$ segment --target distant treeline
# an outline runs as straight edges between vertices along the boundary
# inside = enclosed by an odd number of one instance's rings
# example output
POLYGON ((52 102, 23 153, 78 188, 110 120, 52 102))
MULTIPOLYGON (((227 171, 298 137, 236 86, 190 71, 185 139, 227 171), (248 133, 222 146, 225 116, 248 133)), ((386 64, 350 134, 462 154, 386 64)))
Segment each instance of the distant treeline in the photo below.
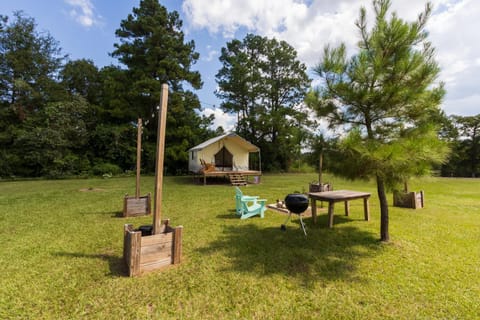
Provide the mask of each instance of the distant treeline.
MULTIPOLYGON (((155 0, 144 0, 120 25, 116 32, 118 43, 113 44, 112 56, 118 59, 118 64, 99 68, 89 59, 70 60, 62 51, 57 41, 47 33, 37 31, 35 20, 22 12, 15 12, 11 18, 0 15, 0 178, 27 177, 43 177, 54 178, 83 175, 119 174, 135 170, 137 118, 142 118, 144 123, 143 134, 142 170, 147 173, 154 172, 157 113, 161 84, 166 82, 170 88, 166 135, 165 170, 167 174, 186 174, 188 169, 188 149, 214 136, 224 133, 223 128, 212 129, 213 116, 202 116, 200 102, 194 91, 202 87, 201 74, 191 68, 199 58, 194 41, 185 41, 181 21, 177 12, 169 12, 155 0)), ((303 102, 311 83, 306 74, 306 66, 298 61, 295 50, 285 42, 248 34, 244 41, 234 40, 223 47, 220 60, 223 65, 216 78, 219 88, 217 95, 223 102, 220 108, 237 116, 236 132, 262 149, 262 167, 264 171, 288 171, 299 163, 317 168, 320 152, 324 154, 326 171, 335 161, 336 138, 328 138, 320 133, 318 120, 303 102), (249 69, 238 69, 239 65, 248 65, 249 69), (251 57, 246 52, 256 52, 251 57)), ((480 157, 480 115, 467 117, 458 116, 444 117, 439 138, 449 141, 452 151, 447 163, 436 169, 444 176, 477 176, 480 157)))

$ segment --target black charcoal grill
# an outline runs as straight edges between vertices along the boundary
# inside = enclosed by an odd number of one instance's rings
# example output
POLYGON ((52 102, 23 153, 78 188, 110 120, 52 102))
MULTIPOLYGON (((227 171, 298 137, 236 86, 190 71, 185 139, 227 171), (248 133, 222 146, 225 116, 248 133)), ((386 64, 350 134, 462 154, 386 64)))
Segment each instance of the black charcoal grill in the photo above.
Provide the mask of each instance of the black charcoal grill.
POLYGON ((289 210, 289 214, 285 222, 281 226, 281 230, 286 231, 286 223, 290 220, 292 213, 297 214, 299 217, 301 226, 306 237, 307 235, 305 225, 302 218, 302 213, 308 208, 309 202, 308 198, 306 195, 298 193, 294 193, 292 194, 288 194, 285 198, 285 207, 289 210))

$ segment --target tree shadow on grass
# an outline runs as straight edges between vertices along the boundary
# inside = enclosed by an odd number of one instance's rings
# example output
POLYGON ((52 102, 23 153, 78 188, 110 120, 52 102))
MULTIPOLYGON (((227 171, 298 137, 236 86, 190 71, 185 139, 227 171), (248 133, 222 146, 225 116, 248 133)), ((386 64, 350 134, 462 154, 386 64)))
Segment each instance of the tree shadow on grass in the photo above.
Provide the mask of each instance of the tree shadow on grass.
POLYGON ((89 254, 81 253, 61 252, 57 252, 53 254, 58 257, 77 258, 81 258, 98 259, 103 260, 108 262, 109 268, 110 273, 107 275, 114 277, 123 277, 128 276, 128 270, 123 258, 116 255, 110 254, 89 254))
POLYGON ((222 220, 228 219, 226 220, 238 220, 240 219, 238 215, 237 216, 235 210, 230 210, 232 211, 227 214, 220 214, 215 217, 222 220))
POLYGON ((116 218, 125 218, 124 215, 123 211, 114 211, 116 212, 111 212, 111 217, 116 218))
POLYGON ((307 238, 299 226, 287 224, 287 231, 280 230, 280 226, 264 228, 252 223, 234 226, 226 226, 222 235, 206 247, 198 249, 201 254, 216 254, 220 253, 226 256, 230 262, 228 266, 219 271, 229 271, 268 276, 273 274, 277 274, 296 278, 307 286, 319 280, 326 281, 333 281, 337 279, 345 279, 357 282, 359 278, 357 266, 361 259, 367 259, 378 251, 381 245, 378 239, 369 232, 363 231, 355 227, 345 226, 330 229, 316 225, 311 228, 307 229, 308 234, 307 238))

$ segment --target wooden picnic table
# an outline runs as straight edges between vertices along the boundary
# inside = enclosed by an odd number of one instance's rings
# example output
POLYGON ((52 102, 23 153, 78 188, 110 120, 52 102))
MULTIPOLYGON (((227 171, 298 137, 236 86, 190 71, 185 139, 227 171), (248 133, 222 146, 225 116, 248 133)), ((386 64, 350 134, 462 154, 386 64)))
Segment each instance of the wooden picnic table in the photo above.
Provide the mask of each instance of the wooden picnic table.
POLYGON ((311 206, 313 223, 316 224, 317 218, 316 200, 329 202, 328 213, 328 227, 333 228, 334 206, 335 202, 343 201, 345 204, 345 215, 348 216, 349 214, 349 201, 357 199, 363 199, 364 203, 364 212, 365 220, 368 221, 370 220, 369 204, 370 193, 347 190, 335 190, 337 191, 314 192, 308 193, 309 198, 311 199, 311 206))

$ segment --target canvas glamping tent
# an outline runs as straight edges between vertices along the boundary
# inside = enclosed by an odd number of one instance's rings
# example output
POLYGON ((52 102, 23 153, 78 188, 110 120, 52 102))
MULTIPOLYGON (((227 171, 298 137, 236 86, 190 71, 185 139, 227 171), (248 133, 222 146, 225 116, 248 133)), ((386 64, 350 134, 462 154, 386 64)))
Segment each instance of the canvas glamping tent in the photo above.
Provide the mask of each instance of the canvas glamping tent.
POLYGON ((204 185, 206 182, 206 177, 220 176, 229 177, 233 185, 242 185, 246 184, 246 177, 251 176, 258 177, 254 180, 258 183, 258 178, 261 174, 260 155, 260 149, 256 146, 234 133, 229 133, 208 140, 188 150, 189 154, 189 171, 196 175, 203 176, 204 185), (258 163, 250 163, 250 153, 258 153, 258 163))

